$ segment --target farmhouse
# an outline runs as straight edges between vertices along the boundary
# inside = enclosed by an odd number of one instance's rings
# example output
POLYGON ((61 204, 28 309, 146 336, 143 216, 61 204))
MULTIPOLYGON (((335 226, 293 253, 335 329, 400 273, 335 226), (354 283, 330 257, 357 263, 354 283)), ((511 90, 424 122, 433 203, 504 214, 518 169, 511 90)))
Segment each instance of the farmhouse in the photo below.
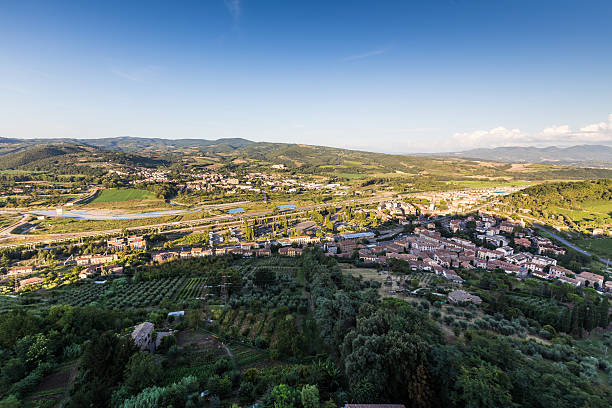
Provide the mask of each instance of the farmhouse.
POLYGON ((296 257, 301 255, 302 251, 303 250, 299 248, 287 247, 282 247, 284 248, 279 248, 278 253, 283 256, 296 257))
POLYGON ((560 266, 554 265, 553 264, 550 268, 549 272, 551 276, 557 277, 569 275, 573 274, 574 273, 570 270, 560 266))
POLYGON ((10 276, 27 274, 35 272, 36 270, 34 266, 17 266, 19 267, 14 267, 9 269, 8 275, 10 276))
POLYGON ((560 281, 570 284, 574 286, 580 286, 581 284, 581 282, 579 280, 567 277, 568 276, 559 276, 558 279, 560 281))
POLYGON ((43 278, 39 277, 32 277, 34 278, 30 278, 22 280, 19 281, 19 287, 22 288, 23 288, 30 285, 37 285, 42 283, 43 282, 43 278))
POLYGON ((78 266, 95 265, 103 264, 115 261, 119 258, 116 254, 101 255, 97 254, 95 255, 87 255, 81 256, 76 258, 76 262, 78 266))
POLYGON ((152 258, 154 262, 160 263, 173 259, 179 258, 179 254, 176 252, 162 252, 160 253, 154 254, 152 258))
POLYGON ((602 288, 603 286, 603 276, 595 274, 588 272, 583 272, 577 275, 576 274, 576 279, 581 282, 582 285, 585 286, 597 287, 602 288))
POLYGON ((98 268, 96 266, 93 265, 89 266, 78 274, 81 279, 85 279, 93 276, 96 272, 98 268))
POLYGON ((147 241, 145 237, 143 236, 131 236, 127 238, 127 243, 130 248, 137 250, 146 250, 147 246, 147 241))
POLYGON ((131 335, 134 342, 136 346, 142 350, 150 350, 151 346, 153 343, 153 338, 154 324, 150 322, 143 322, 135 327, 131 335))

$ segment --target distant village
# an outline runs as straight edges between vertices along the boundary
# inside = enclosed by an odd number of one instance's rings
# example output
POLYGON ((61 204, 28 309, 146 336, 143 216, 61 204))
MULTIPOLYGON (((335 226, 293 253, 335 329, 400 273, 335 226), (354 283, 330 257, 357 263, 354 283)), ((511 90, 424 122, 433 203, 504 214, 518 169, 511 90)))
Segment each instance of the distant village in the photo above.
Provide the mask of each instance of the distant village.
POLYGON ((349 187, 338 183, 319 183, 310 181, 310 177, 304 180, 304 176, 288 175, 278 172, 285 169, 284 165, 277 164, 270 167, 277 172, 271 173, 250 172, 242 176, 232 173, 221 173, 213 171, 209 171, 198 173, 185 173, 180 176, 190 180, 183 183, 173 179, 170 170, 162 170, 139 167, 133 169, 113 170, 113 173, 123 176, 133 176, 129 184, 136 185, 143 183, 164 183, 171 182, 176 183, 179 190, 185 192, 211 192, 217 190, 223 190, 227 196, 243 192, 260 193, 265 187, 267 191, 278 192, 295 193, 300 191, 319 190, 325 190, 334 191, 334 195, 345 195, 349 187))

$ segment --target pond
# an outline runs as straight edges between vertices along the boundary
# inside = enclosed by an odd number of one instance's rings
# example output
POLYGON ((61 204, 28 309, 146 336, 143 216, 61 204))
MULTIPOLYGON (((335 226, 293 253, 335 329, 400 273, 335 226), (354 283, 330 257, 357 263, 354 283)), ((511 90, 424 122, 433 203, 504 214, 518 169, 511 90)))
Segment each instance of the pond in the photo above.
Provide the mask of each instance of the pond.
POLYGON ((228 212, 230 214, 234 214, 243 213, 244 211, 244 209, 242 208, 231 208, 233 209, 229 209, 228 212))

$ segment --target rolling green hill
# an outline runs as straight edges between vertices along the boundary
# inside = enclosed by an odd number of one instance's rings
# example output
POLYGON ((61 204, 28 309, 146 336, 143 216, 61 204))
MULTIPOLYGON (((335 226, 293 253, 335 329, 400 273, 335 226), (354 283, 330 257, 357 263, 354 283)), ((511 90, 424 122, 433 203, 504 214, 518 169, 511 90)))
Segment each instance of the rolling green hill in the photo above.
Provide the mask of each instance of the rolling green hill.
POLYGON ((272 164, 282 164, 290 171, 309 174, 335 175, 341 178, 361 178, 354 175, 369 175, 394 174, 400 177, 411 177, 442 178, 449 180, 478 177, 493 178, 507 178, 513 180, 549 180, 590 179, 606 177, 612 177, 612 170, 604 169, 588 169, 548 164, 514 166, 508 163, 490 162, 453 157, 437 157, 396 155, 301 144, 254 142, 243 139, 198 140, 188 139, 169 140, 165 139, 122 137, 118 138, 87 140, 78 141, 100 148, 160 158, 173 162, 185 163, 203 167, 213 163, 234 171, 247 170, 268 170, 272 164))
POLYGON ((23 150, 5 155, 0 162, 0 168, 5 169, 20 169, 37 162, 43 162, 50 159, 65 155, 72 154, 84 153, 83 149, 78 148, 77 146, 64 145, 43 145, 30 147, 23 150))
POLYGON ((530 187, 505 198, 504 203, 508 211, 512 212, 528 209, 533 217, 542 219, 557 225, 565 225, 576 231, 585 232, 591 231, 595 228, 608 228, 612 223, 612 179, 599 179, 580 182, 564 183, 547 183, 530 187))
POLYGON ((14 145, 13 150, 3 155, 0 154, 0 170, 54 171, 59 174, 74 173, 105 173, 99 164, 106 163, 135 166, 155 167, 168 164, 168 162, 161 160, 129 153, 110 151, 84 145, 65 142, 59 143, 42 143, 32 145, 29 141, 19 145, 14 145))
POLYGON ((47 140, 32 140, 0 139, 1 169, 74 171, 78 168, 88 167, 97 173, 108 163, 129 166, 154 167, 176 165, 184 171, 204 170, 210 166, 216 169, 239 172, 254 171, 269 171, 272 165, 284 165, 286 172, 328 176, 349 180, 374 179, 406 183, 452 182, 457 181, 474 183, 501 180, 509 182, 524 180, 538 181, 553 180, 574 180, 612 178, 612 170, 574 167, 551 164, 519 164, 474 160, 456 157, 437 157, 398 155, 368 152, 312 145, 256 142, 238 138, 213 140, 180 139, 174 140, 151 138, 118 137, 114 138, 79 140, 73 139, 47 140))

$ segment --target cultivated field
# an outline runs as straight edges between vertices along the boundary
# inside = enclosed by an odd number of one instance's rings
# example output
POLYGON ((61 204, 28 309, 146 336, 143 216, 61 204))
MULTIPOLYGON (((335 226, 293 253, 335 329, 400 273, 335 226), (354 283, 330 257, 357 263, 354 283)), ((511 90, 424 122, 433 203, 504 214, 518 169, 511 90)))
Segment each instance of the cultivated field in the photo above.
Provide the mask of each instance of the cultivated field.
POLYGON ((98 284, 94 283, 85 283, 78 285, 72 285, 63 290, 54 300, 61 304, 67 304, 75 306, 83 306, 95 303, 104 303, 108 308, 122 309, 128 307, 145 307, 157 305, 164 299, 171 299, 182 290, 188 279, 184 277, 162 279, 130 283, 127 282, 98 284))
POLYGON ((393 294, 388 293, 388 291, 397 291, 401 289, 397 282, 393 281, 391 285, 385 285, 385 280, 386 282, 388 276, 386 272, 379 273, 376 269, 372 268, 361 268, 357 267, 347 266, 341 270, 356 277, 362 277, 363 280, 368 281, 374 281, 378 282, 382 285, 378 290, 379 294, 383 297, 404 297, 397 293, 393 294))
POLYGON ((127 189, 107 189, 103 190, 90 202, 84 205, 85 208, 121 210, 130 210, 131 212, 167 208, 170 206, 164 200, 157 198, 153 193, 146 190, 129 188, 127 189))
POLYGON ((118 202, 136 200, 147 200, 156 198, 154 194, 148 191, 140 189, 105 189, 91 202, 92 204, 105 203, 118 202))

